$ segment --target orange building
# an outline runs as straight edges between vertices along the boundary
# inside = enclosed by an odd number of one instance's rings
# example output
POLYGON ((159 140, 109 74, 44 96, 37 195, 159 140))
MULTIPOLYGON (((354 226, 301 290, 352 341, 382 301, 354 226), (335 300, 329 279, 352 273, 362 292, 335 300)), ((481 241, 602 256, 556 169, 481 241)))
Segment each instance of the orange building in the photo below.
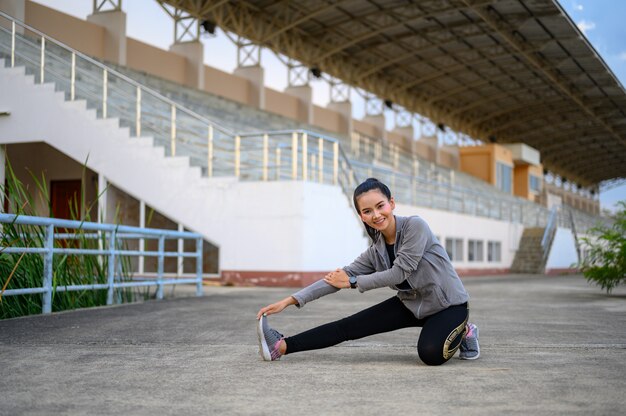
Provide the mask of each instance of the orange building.
POLYGON ((513 194, 513 171, 514 165, 512 152, 505 147, 497 144, 488 144, 490 145, 462 147, 459 149, 460 161, 460 169, 464 172, 483 180, 495 186, 505 193, 513 194))
POLYGON ((494 144, 479 146, 463 147, 459 149, 460 157, 460 170, 488 182, 502 191, 532 201, 537 202, 542 189, 543 179, 543 167, 540 163, 539 152, 531 147, 521 143, 504 145, 494 144))
POLYGON ((540 161, 540 155, 539 151, 525 144, 517 143, 519 144, 508 144, 504 146, 511 151, 513 158, 514 165, 513 180, 513 194, 522 198, 535 202, 539 202, 539 198, 543 187, 543 167, 540 161))

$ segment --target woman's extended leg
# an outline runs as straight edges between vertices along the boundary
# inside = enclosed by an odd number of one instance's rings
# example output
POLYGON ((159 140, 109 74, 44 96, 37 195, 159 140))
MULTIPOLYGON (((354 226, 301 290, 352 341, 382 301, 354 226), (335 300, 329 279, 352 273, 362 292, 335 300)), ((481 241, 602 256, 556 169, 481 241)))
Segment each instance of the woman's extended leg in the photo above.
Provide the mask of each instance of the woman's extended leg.
POLYGON ((291 337, 285 338, 286 348, 286 354, 329 347, 345 341, 359 339, 370 335, 387 332, 403 328, 420 326, 420 322, 409 309, 405 307, 401 300, 395 296, 387 300, 343 319, 319 326, 291 337))
POLYGON ((455 354, 459 347, 464 334, 469 314, 468 304, 450 306, 446 309, 424 319, 424 324, 419 337, 417 348, 420 358, 426 365, 440 365, 446 362, 455 354))

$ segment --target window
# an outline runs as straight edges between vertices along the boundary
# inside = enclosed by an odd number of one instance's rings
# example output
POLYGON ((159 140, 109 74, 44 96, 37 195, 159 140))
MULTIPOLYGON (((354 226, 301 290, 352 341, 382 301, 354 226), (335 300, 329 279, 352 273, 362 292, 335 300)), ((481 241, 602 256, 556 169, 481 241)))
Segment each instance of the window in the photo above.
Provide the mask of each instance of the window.
POLYGON ((468 262, 479 262, 483 261, 484 255, 483 256, 484 248, 483 241, 479 240, 468 240, 468 262))
POLYGON ((537 176, 533 175, 529 175, 529 185, 531 192, 538 193, 540 193, 541 189, 541 179, 537 176))
POLYGON ((500 162, 496 162, 496 186, 502 191, 510 194, 512 191, 512 167, 500 162))
POLYGON ((446 238, 446 250, 451 261, 463 261, 463 240, 455 238, 446 238))
POLYGON ((487 258, 488 262, 500 262, 501 260, 501 242, 493 241, 489 241, 488 244, 488 254, 487 258))

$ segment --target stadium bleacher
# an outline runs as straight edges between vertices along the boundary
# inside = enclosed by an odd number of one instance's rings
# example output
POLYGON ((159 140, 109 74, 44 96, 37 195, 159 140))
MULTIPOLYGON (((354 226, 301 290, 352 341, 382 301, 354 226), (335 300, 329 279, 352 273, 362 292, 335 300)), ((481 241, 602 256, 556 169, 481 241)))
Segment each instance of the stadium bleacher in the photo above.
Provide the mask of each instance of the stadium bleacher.
MULTIPOLYGON (((107 117, 118 117, 120 126, 133 130, 136 123, 136 107, 137 97, 135 87, 124 80, 126 76, 138 84, 158 92, 180 106, 202 117, 215 126, 215 158, 214 175, 231 175, 233 163, 223 163, 227 158, 221 158, 219 153, 229 154, 234 152, 233 137, 238 134, 262 134, 275 131, 300 130, 331 137, 339 142, 347 156, 357 178, 376 176, 392 184, 397 191, 396 200, 410 204, 494 218, 500 218, 535 226, 545 226, 546 210, 536 204, 503 192, 489 184, 460 171, 453 170, 413 154, 395 145, 382 145, 378 139, 360 135, 357 150, 353 139, 262 110, 123 66, 107 64, 112 69, 107 78, 107 117), (119 72, 120 76, 114 74, 114 70, 119 72)), ((142 129, 141 136, 152 136, 154 145, 164 147, 167 155, 170 151, 171 119, 171 107, 161 100, 150 100, 144 95, 142 99, 141 118, 142 129)), ((76 60, 75 87, 75 99, 85 99, 88 107, 96 110, 99 118, 103 116, 102 95, 105 82, 100 68, 83 59, 76 60)), ((194 119, 176 123, 179 142, 177 153, 189 156, 192 166, 199 166, 207 174, 206 147, 206 127, 194 119)), ((71 51, 49 41, 45 46, 45 80, 55 82, 57 90, 65 91, 67 100, 70 96, 71 51)), ((25 66, 27 74, 33 74, 38 82, 41 53, 41 38, 27 35, 16 36, 16 66, 25 66)), ((11 33, 5 28, 0 28, 1 56, 7 59, 11 33)), ((242 179, 260 179, 258 173, 243 174, 242 179)), ((246 159, 245 144, 242 144, 242 158, 246 159)), ((589 221, 579 220, 581 228, 589 221)), ((577 213, 577 219, 586 217, 581 213, 577 213)))

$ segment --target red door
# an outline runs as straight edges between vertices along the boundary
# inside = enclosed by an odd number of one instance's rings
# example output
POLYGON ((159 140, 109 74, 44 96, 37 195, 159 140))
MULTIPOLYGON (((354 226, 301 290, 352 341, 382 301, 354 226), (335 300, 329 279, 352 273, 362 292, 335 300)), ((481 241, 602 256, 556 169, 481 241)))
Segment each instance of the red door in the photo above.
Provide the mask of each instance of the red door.
MULTIPOLYGON (((51 181, 51 201, 52 217, 59 219, 72 219, 79 220, 82 208, 81 203, 81 180, 62 180, 58 181, 51 181)), ((62 247, 78 247, 79 244, 77 240, 58 239, 59 242, 62 247)), ((56 229, 56 233, 73 233, 77 230, 60 227, 56 229)), ((77 260, 74 256, 70 256, 73 261, 77 260)))
POLYGON ((81 180, 60 180, 58 181, 51 181, 51 193, 52 217, 60 219, 80 219, 80 216, 82 208, 80 194, 81 196, 81 180))
POLYGON ((4 202, 4 209, 3 213, 8 213, 9 211, 9 202, 8 183, 8 178, 5 179, 3 200, 4 202))

